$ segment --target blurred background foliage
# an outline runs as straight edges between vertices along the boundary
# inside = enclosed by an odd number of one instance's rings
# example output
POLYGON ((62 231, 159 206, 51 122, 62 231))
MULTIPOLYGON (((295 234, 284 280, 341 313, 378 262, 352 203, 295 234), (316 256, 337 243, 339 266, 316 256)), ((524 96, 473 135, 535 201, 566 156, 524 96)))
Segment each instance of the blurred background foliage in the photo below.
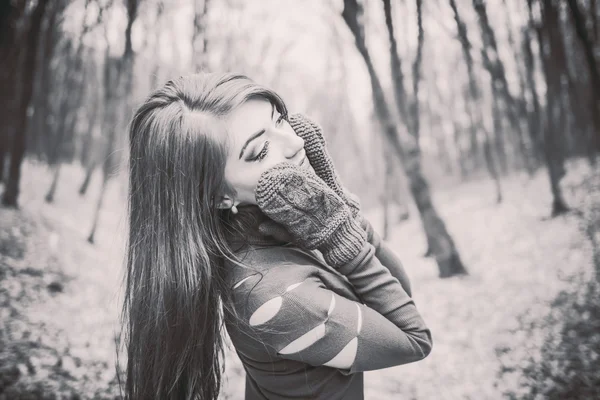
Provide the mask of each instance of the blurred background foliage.
MULTIPOLYGON (((490 204, 503 204, 514 179, 544 177, 539 194, 552 199, 538 206, 549 218, 565 214, 573 208, 561 182, 573 160, 583 161, 593 173, 597 172, 597 155, 600 150, 600 7, 596 0, 255 0, 0 0, 0 190, 4 207, 17 208, 26 181, 44 188, 35 190, 50 204, 70 201, 56 196, 62 186, 69 187, 69 196, 86 196, 94 211, 72 216, 87 225, 86 239, 93 244, 107 211, 124 203, 126 194, 127 125, 135 108, 154 89, 175 76, 202 71, 238 71, 282 94, 291 112, 303 112, 321 123, 337 169, 348 188, 359 196, 365 210, 374 210, 380 218, 382 234, 387 237, 395 226, 408 218, 416 220, 426 241, 424 253, 433 257, 440 278, 469 274, 429 190, 441 191, 480 182, 475 196, 490 204), (43 178, 31 181, 26 174, 42 174, 43 178), (105 192, 116 189, 118 194, 106 197, 105 192)), ((594 240, 598 224, 593 201, 574 213, 585 220, 586 236, 594 240)), ((591 314, 598 322, 597 297, 586 296, 591 314)), ((531 366, 524 374, 538 379, 544 372, 531 366)), ((547 346, 549 355, 563 342, 556 340, 547 346)), ((599 383, 588 377, 586 383, 598 389, 599 383)), ((598 185, 585 181, 590 194, 598 185)), ((572 362, 566 368, 589 368, 572 362)))
MULTIPOLYGON (((2 27, 2 98, 1 175, 7 186, 2 202, 17 205, 18 165, 22 154, 50 165, 59 177, 60 164, 77 162, 92 172, 108 162, 111 166, 105 169, 110 176, 126 157, 125 127, 134 109, 152 89, 167 82, 168 78, 201 70, 241 72, 281 93, 292 111, 305 112, 322 124, 341 175, 367 206, 379 204, 384 197, 402 203, 409 199, 394 145, 388 154, 376 102, 372 101, 370 77, 349 25, 354 18, 361 30, 374 70, 388 103, 390 123, 415 138, 426 178, 435 185, 451 185, 462 180, 491 176, 500 182, 502 176, 516 171, 531 174, 540 166, 553 165, 552 182, 561 180, 563 159, 575 156, 593 157, 600 147, 597 126, 598 82, 596 1, 433 0, 429 1, 369 1, 362 5, 354 1, 126 0, 59 0, 53 1, 3 0, 2 27), (391 195, 384 196, 384 187, 399 186, 391 195), (371 178, 385 176, 388 159, 390 180, 371 178)), ((555 193, 554 213, 564 208, 560 193, 555 193)))

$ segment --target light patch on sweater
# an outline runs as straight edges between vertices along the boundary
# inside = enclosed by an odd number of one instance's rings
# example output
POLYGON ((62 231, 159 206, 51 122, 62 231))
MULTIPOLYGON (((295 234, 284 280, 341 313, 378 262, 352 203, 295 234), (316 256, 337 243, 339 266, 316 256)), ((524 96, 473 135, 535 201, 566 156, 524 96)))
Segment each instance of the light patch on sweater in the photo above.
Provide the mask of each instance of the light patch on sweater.
POLYGON ((288 292, 292 290, 301 285, 304 281, 300 282, 299 282, 291 285, 286 288, 286 292, 288 292))
POLYGON ((335 301, 335 296, 332 292, 332 297, 330 303, 330 304, 327 315, 328 317, 331 316, 332 313, 335 307, 336 302, 335 301))
POLYGON ((282 305, 282 297, 278 296, 266 302, 257 309, 252 315, 249 320, 249 324, 252 326, 260 325, 265 323, 272 319, 279 311, 282 305))
POLYGON ((357 346, 358 338, 354 337, 334 358, 322 365, 326 366, 339 369, 350 369, 356 357, 357 351, 357 346))
POLYGON ((242 285, 242 284, 253 276, 254 275, 251 275, 249 276, 245 278, 244 278, 238 282, 233 286, 233 289, 235 289, 242 285))
POLYGON ((281 354, 290 354, 299 352, 307 348, 325 336, 325 324, 333 311, 334 311, 336 302, 335 301, 335 295, 332 293, 330 304, 327 315, 327 319, 321 324, 304 334, 290 343, 279 352, 281 354))
POLYGON ((363 320, 362 316, 362 312, 359 305, 357 303, 356 305, 358 314, 357 319, 357 335, 360 334, 362 327, 363 320))
POLYGON ((320 339, 324 337, 325 333, 325 322, 324 322, 301 336, 290 343, 278 352, 281 354, 289 354, 296 353, 307 348, 316 342, 320 339))

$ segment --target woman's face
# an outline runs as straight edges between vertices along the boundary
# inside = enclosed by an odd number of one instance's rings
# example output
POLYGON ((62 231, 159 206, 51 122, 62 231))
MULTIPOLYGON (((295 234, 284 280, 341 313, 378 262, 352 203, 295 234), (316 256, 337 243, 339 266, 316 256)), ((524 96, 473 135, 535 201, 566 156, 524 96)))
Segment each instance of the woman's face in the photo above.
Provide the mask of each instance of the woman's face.
POLYGON ((299 137, 269 101, 260 99, 251 99, 237 108, 228 116, 227 125, 229 136, 229 152, 226 162, 225 175, 226 181, 237 191, 234 200, 236 204, 256 204, 255 191, 259 178, 263 172, 282 162, 288 162, 312 170, 305 153, 303 139, 299 137))

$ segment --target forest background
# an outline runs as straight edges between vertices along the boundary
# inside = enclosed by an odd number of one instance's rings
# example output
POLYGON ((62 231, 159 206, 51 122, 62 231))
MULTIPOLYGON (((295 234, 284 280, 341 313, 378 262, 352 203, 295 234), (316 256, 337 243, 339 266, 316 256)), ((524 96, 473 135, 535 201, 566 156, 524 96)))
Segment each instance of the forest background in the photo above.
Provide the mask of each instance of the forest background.
MULTIPOLYGON (((595 0, 279 0, 0 0, 0 192, 3 206, 0 210, 0 398, 115 398, 119 393, 115 368, 126 218, 127 176, 127 125, 135 109, 154 88, 179 75, 202 71, 238 71, 279 92, 292 112, 303 112, 321 124, 336 167, 347 187, 359 196, 365 213, 403 260, 415 287, 415 301, 434 334, 434 351, 424 362, 366 373, 367 398, 465 399, 510 398, 586 399, 600 397, 600 376, 596 373, 600 349, 600 310, 598 298, 600 187, 598 160, 600 146, 600 7, 595 0)), ((227 352, 223 398, 241 399, 245 375, 233 350, 227 352)))

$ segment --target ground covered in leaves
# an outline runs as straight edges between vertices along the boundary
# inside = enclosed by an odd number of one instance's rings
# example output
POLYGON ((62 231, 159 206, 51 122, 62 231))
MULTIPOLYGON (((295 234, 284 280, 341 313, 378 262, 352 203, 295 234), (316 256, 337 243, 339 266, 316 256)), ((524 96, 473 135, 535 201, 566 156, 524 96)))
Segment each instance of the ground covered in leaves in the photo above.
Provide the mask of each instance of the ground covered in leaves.
MULTIPOLYGON (((567 376, 567 372, 598 359, 598 293, 594 275, 592 236, 597 235, 596 210, 600 210, 600 174, 582 162, 572 162, 563 181, 566 199, 578 211, 549 219, 550 200, 546 171, 540 171, 532 178, 514 175, 503 182, 505 202, 495 205, 493 186, 489 181, 473 182, 451 189, 434 191, 434 201, 456 243, 470 275, 439 280, 435 262, 422 256, 426 247, 416 215, 396 227, 388 240, 402 260, 411 279, 415 302, 433 333, 434 351, 422 362, 365 373, 365 393, 367 399, 447 399, 552 398, 569 393, 569 381, 575 389, 596 384, 591 375, 567 376), (552 363, 548 355, 565 354, 565 362, 552 363), (555 382, 566 381, 562 388, 555 382)), ((117 398, 119 393, 115 378, 115 344, 120 306, 122 267, 122 248, 125 217, 123 210, 125 185, 117 179, 111 183, 94 245, 87 242, 100 182, 93 182, 87 197, 78 197, 77 186, 84 174, 79 168, 65 168, 53 205, 42 201, 51 177, 44 167, 29 163, 25 166, 20 210, 0 209, 0 399, 117 398)), ((233 350, 228 352, 222 399, 243 399, 244 373, 233 350)), ((383 226, 377 209, 366 213, 376 228, 383 226)))

